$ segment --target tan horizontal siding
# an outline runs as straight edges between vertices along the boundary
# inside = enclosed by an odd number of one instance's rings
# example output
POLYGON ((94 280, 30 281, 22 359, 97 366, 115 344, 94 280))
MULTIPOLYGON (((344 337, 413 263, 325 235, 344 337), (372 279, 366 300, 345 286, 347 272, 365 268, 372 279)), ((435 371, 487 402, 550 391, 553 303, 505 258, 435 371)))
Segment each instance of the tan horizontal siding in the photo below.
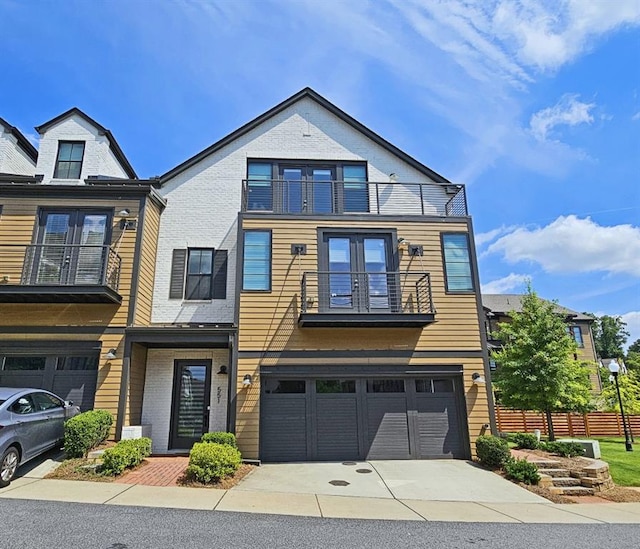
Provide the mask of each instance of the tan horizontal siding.
POLYGON ((151 321, 152 300, 158 240, 160 217, 160 210, 158 206, 149 199, 147 199, 141 249, 140 261, 138 275, 138 281, 136 301, 136 309, 134 317, 134 321, 135 325, 149 325, 151 321))

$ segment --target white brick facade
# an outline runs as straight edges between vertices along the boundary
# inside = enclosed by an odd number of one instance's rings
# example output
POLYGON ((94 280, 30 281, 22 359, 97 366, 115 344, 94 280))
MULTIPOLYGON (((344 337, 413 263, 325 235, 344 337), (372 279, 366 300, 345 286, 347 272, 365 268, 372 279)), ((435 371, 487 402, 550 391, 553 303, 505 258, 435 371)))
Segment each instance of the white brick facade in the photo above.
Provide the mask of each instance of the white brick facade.
POLYGON ((35 173, 44 175, 42 184, 83 184, 85 178, 98 175, 121 178, 128 178, 127 174, 111 151, 108 138, 81 116, 74 114, 60 121, 48 129, 41 137, 39 148, 38 160, 35 173), (80 179, 53 179, 60 141, 84 141, 85 145, 80 179))
POLYGON ((19 175, 33 175, 35 172, 35 164, 32 160, 19 145, 15 136, 10 133, 0 122, 0 173, 19 175))
POLYGON ((217 374, 221 365, 229 366, 229 353, 227 349, 149 349, 147 357, 146 375, 144 391, 144 399, 142 413, 142 425, 151 425, 151 435, 153 443, 153 454, 160 454, 168 452, 174 370, 174 359, 212 359, 211 393, 209 427, 209 431, 226 431, 227 404, 228 398, 228 375, 217 374))

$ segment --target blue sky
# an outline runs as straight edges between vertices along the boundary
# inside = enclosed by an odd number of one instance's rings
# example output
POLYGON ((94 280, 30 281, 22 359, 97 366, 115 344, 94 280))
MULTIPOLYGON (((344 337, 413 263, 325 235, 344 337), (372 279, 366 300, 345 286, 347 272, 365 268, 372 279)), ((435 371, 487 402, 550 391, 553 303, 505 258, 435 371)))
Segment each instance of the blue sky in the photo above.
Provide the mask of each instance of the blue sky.
POLYGON ((623 316, 634 342, 640 333, 640 0, 451 0, 444 2, 421 0, 286 0, 51 2, 0 0, 2 35, 0 115, 35 140, 33 127, 76 105, 112 131, 141 178, 161 174, 307 85, 407 152, 456 183, 466 183, 477 239, 481 279, 485 292, 520 293, 528 277, 539 295, 579 311, 623 316))

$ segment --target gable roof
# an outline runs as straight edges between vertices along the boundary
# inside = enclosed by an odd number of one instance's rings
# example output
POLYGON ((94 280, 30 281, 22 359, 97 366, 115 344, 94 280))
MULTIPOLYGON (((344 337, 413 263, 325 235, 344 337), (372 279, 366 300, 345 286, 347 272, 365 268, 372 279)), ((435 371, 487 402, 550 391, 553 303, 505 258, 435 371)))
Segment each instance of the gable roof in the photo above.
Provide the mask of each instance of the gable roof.
POLYGON ((302 99, 307 98, 311 99, 367 137, 406 163, 436 182, 450 184, 448 180, 398 148, 365 126, 330 102, 312 89, 307 87, 300 91, 221 139, 202 151, 160 176, 162 184, 196 164, 203 159, 237 139, 283 111, 302 99))
POLYGON ((37 162, 38 152, 37 150, 29 141, 18 129, 18 128, 8 123, 4 119, 0 118, 0 124, 4 127, 6 132, 12 134, 16 139, 18 144, 34 163, 37 162))
MULTIPOLYGON (((510 311, 522 312, 522 299, 525 294, 482 294, 482 299, 483 307, 493 313, 507 315, 510 311)), ((574 320, 591 321, 595 320, 591 316, 577 312, 557 304, 554 304, 556 312, 574 320)))
POLYGON ((75 115, 79 116, 98 130, 98 131, 106 136, 109 142, 110 148, 117 159, 125 170, 129 178, 133 179, 137 179, 137 175, 110 130, 109 130, 87 115, 77 107, 74 107, 63 113, 35 128, 40 134, 44 133, 50 128, 59 122, 67 118, 75 115))

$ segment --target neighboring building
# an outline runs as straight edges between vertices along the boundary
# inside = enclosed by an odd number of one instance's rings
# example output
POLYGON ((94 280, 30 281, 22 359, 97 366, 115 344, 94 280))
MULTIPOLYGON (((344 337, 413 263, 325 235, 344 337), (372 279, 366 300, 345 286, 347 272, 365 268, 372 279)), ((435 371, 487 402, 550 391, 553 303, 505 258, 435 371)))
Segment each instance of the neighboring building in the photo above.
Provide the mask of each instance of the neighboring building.
POLYGON ((0 117, 0 175, 6 174, 30 176, 34 175, 38 154, 37 150, 19 130, 0 117))
MULTIPOLYGON (((597 366, 598 360, 596 356, 595 345, 591 328, 595 318, 586 314, 577 312, 555 303, 555 311, 562 316, 566 324, 567 333, 576 341, 577 351, 574 359, 590 363, 591 369, 590 379, 593 392, 599 392, 602 386, 597 366)), ((524 296, 520 294, 482 294, 482 301, 485 313, 486 331, 490 348, 500 348, 501 342, 493 338, 492 334, 498 330, 498 323, 510 321, 510 312, 522 312, 521 300, 524 296)), ((496 365, 492 360, 492 370, 496 365)))
POLYGON ((152 284, 154 273, 158 221, 164 202, 153 188, 154 181, 139 180, 110 132, 78 109, 72 109, 37 128, 40 134, 40 153, 36 156, 19 137, 14 144, 33 161, 31 174, 0 174, 0 385, 38 387, 51 390, 87 409, 102 408, 115 413, 119 426, 132 421, 139 424, 141 418, 129 415, 129 398, 120 396, 125 326, 150 322, 152 284))

